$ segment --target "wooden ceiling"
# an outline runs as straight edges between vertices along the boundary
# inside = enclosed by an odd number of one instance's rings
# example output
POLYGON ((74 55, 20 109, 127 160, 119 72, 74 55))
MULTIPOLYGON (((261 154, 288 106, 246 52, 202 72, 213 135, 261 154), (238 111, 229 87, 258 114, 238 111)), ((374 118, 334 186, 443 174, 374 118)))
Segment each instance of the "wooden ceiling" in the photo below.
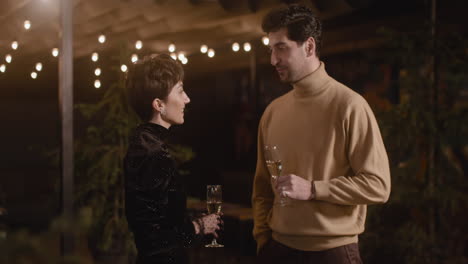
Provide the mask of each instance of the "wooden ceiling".
MULTIPOLYGON (((107 49, 118 46, 122 41, 132 45, 138 40, 142 40, 146 50, 153 52, 167 51, 169 43, 175 43, 178 51, 183 51, 190 55, 199 51, 200 45, 205 44, 214 48, 222 45, 256 39, 260 39, 263 34, 260 25, 263 15, 273 7, 290 2, 301 2, 310 6, 322 19, 328 19, 352 12, 354 8, 345 0, 310 1, 264 0, 74 0, 74 57, 87 56, 93 52, 107 49), (107 39, 103 45, 98 42, 99 34, 104 34, 107 39)), ((12 52, 28 55, 40 52, 48 52, 59 44, 59 0, 0 0, 0 55, 12 52), (14 40, 19 42, 19 47, 17 51, 11 51, 11 44, 14 40), (25 20, 30 20, 32 27, 28 30, 24 29, 23 24, 25 20)))
MULTIPOLYGON (((301 3, 309 6, 325 23, 324 40, 327 44, 322 53, 326 55, 358 48, 365 48, 376 44, 378 40, 375 36, 376 28, 390 20, 405 23, 400 14, 393 14, 389 19, 383 15, 373 19, 358 13, 381 0, 74 0, 74 58, 90 56, 92 52, 104 52, 108 50, 117 49, 123 42, 132 48, 137 40, 142 40, 144 53, 167 52, 169 43, 175 43, 178 52, 183 51, 187 57, 206 61, 206 55, 200 54, 200 45, 205 44, 216 50, 226 50, 225 55, 217 51, 216 56, 224 56, 222 64, 232 62, 232 54, 228 55, 232 42, 259 41, 264 34, 261 29, 261 19, 271 8, 290 3, 301 3), (106 41, 103 45, 97 41, 100 34, 106 35, 106 41)), ((40 54, 50 55, 51 49, 59 46, 60 19, 59 8, 60 0, 0 0, 0 61, 2 65, 6 53, 14 56, 36 56, 40 54), (27 31, 23 26, 25 20, 30 20, 32 27, 27 31), (12 50, 11 45, 12 41, 18 41, 20 47, 16 50, 12 50)), ((393 6, 405 7, 409 4, 404 0, 387 2, 393 6)))

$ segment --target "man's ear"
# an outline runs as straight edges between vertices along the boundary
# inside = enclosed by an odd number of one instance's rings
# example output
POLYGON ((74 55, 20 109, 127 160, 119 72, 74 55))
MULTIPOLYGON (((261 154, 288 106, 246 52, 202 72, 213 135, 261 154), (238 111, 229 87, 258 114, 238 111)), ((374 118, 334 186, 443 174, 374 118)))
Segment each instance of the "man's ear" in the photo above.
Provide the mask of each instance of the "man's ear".
POLYGON ((315 55, 315 48, 316 46, 315 39, 311 37, 309 37, 306 41, 306 51, 308 56, 312 56, 315 55))
POLYGON ((153 110, 160 112, 162 112, 162 110, 164 107, 164 102, 158 98, 155 98, 152 103, 153 110))

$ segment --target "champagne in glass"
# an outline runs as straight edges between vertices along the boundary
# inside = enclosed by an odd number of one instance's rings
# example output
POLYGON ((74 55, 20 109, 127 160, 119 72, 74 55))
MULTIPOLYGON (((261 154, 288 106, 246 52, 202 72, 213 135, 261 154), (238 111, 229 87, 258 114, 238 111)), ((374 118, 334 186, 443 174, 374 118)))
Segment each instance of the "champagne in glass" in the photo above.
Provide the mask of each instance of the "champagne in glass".
MULTIPOLYGON (((221 212, 222 204, 222 189, 221 185, 207 185, 207 210, 209 214, 216 213, 214 214, 218 214, 221 212)), ((213 238, 212 242, 209 244, 205 245, 205 247, 224 247, 224 245, 220 244, 217 243, 216 238, 213 238)))
MULTIPOLYGON (((282 168, 282 163, 278 146, 274 145, 265 145, 264 148, 264 155, 266 164, 269 172, 274 183, 275 182, 276 182, 279 176, 281 176, 282 168)), ((279 206, 283 206, 287 205, 286 197, 280 197, 279 200, 279 206)))

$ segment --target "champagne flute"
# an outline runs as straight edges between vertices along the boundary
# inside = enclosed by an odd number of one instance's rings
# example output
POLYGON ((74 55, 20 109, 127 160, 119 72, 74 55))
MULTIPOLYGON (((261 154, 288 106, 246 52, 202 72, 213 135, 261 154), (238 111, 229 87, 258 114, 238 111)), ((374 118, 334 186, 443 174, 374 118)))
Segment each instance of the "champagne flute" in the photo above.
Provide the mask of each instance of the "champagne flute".
MULTIPOLYGON (((207 185, 207 208, 208 214, 214 214, 212 213, 218 214, 221 212, 222 202, 222 189, 221 185, 207 185)), ((209 244, 205 245, 205 247, 224 247, 224 245, 220 244, 217 243, 216 238, 213 238, 212 242, 209 244)))
MULTIPOLYGON (((276 183, 277 180, 280 175, 281 177, 282 167, 282 163, 280 154, 278 146, 274 145, 265 145, 264 148, 264 153, 265 161, 273 182, 276 183)), ((284 197, 280 195, 279 202, 278 202, 280 206, 286 206, 287 204, 286 197, 284 197)))

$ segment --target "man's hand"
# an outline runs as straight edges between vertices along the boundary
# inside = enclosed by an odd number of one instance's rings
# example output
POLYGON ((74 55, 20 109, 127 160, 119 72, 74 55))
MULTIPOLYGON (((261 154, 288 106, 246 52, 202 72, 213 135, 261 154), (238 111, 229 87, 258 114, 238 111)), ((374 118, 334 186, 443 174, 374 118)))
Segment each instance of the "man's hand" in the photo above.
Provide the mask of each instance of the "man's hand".
POLYGON ((309 200, 313 198, 312 187, 312 182, 311 182, 293 174, 287 174, 289 175, 279 176, 276 185, 276 189, 279 194, 285 197, 288 197, 293 199, 302 200, 309 200))

